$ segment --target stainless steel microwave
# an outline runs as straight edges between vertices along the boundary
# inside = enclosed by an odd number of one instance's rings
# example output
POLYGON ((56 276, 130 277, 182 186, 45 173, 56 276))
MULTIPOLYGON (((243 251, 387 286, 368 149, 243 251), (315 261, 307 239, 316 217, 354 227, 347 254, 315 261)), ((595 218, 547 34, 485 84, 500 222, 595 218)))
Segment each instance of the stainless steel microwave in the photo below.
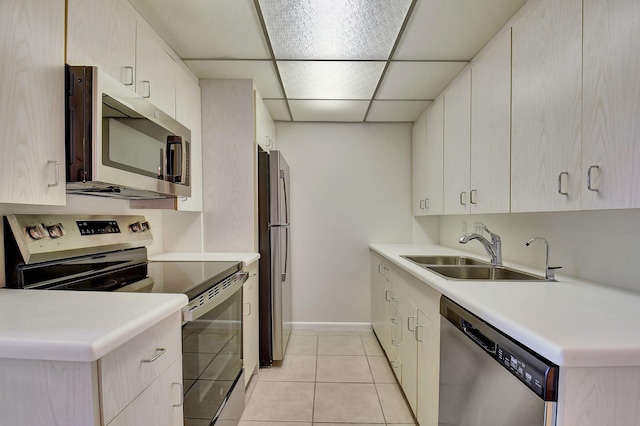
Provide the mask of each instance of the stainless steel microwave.
POLYGON ((147 199, 190 196, 190 131, 168 115, 97 67, 85 66, 67 66, 66 99, 66 193, 93 195, 115 198, 134 199, 147 199))

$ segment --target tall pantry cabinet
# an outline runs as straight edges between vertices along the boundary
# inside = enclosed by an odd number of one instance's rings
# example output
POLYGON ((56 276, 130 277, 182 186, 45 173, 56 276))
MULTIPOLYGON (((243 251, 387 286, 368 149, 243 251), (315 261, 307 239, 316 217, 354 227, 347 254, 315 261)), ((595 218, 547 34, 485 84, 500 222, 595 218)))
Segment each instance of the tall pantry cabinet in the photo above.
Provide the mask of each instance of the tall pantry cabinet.
POLYGON ((65 187, 64 71, 65 24, 65 0, 42 1, 36 0, 2 0, 2 10, 0 14, 0 49, 2 56, 0 63, 0 126, 3 132, 2 153, 0 160, 0 171, 3 184, 0 188, 0 203, 62 205, 66 203, 65 187))

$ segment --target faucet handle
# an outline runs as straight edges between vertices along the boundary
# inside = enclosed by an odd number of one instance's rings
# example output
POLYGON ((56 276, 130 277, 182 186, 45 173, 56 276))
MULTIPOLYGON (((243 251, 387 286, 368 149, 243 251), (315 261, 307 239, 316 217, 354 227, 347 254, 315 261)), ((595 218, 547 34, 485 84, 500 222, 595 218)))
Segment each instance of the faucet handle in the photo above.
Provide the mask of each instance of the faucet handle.
POLYGON ((487 226, 483 224, 482 229, 488 233, 492 239, 492 242, 501 241, 501 239, 499 235, 494 233, 493 232, 489 230, 487 226))

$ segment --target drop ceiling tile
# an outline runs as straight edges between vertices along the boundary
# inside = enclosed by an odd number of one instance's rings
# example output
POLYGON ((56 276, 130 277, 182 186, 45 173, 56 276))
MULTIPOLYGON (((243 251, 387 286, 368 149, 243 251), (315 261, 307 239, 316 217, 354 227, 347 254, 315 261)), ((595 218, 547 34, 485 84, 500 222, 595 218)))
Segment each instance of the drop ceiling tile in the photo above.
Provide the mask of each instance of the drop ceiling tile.
POLYGON ((432 100, 446 87, 465 66, 466 62, 392 62, 389 67, 378 92, 376 95, 376 100, 432 100))
POLYGON ((385 66, 385 62, 347 62, 325 61, 278 61, 277 64, 286 94, 289 99, 371 99, 385 66))
POLYGON ((362 122, 366 113, 369 103, 368 101, 323 100, 289 100, 289 103, 294 121, 312 121, 335 122, 362 122))
POLYGON ((189 0, 188 2, 172 0, 130 0, 130 2, 174 51, 182 58, 269 59, 270 54, 254 4, 252 0, 189 0))
POLYGON ((412 0, 397 0, 391 1, 377 0, 258 0, 276 59, 366 59, 387 60, 390 54, 409 9, 412 0))
POLYGON ((466 0, 418 0, 409 21, 394 55, 394 59, 403 60, 471 60, 479 51, 527 0, 494 0, 488 1, 466 0))
POLYGON ((433 101, 399 101, 387 100, 385 101, 373 101, 366 120, 368 122, 414 122, 418 117, 433 101))
POLYGON ((273 120, 280 121, 292 121, 288 110, 286 101, 282 99, 262 99, 268 109, 273 120))
POLYGON ((274 64, 270 61, 250 61, 228 60, 186 60, 185 63, 197 77, 204 79, 253 79, 255 85, 262 97, 273 98, 282 98, 283 94, 276 74, 274 64))

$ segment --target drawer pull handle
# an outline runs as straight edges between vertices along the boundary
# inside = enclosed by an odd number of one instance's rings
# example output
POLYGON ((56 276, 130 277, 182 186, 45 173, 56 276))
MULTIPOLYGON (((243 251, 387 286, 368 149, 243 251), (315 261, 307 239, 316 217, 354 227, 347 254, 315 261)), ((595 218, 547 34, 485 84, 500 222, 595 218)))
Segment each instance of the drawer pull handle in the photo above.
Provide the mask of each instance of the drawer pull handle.
POLYGON ((395 325, 399 324, 399 320, 395 318, 391 318, 391 322, 395 325))
POLYGON ((171 384, 172 388, 175 384, 176 385, 179 387, 179 393, 180 397, 179 401, 181 401, 177 404, 173 404, 172 406, 175 407, 179 407, 183 405, 184 401, 183 385, 182 383, 174 382, 171 384))
POLYGON ((245 316, 251 316, 252 312, 252 306, 250 302, 245 302, 245 306, 247 307, 246 311, 245 316))
POLYGON ((423 339, 419 337, 419 335, 418 330, 424 327, 424 325, 419 325, 419 324, 414 326, 414 336, 416 341, 419 342, 423 342, 423 339))
POLYGON ((400 298, 392 296, 391 299, 394 302, 400 302, 400 298))
POLYGON ((143 363, 151 363, 155 361, 163 355, 166 351, 166 349, 164 348, 156 348, 156 352, 155 354, 152 358, 148 359, 144 359, 139 362, 143 363))

